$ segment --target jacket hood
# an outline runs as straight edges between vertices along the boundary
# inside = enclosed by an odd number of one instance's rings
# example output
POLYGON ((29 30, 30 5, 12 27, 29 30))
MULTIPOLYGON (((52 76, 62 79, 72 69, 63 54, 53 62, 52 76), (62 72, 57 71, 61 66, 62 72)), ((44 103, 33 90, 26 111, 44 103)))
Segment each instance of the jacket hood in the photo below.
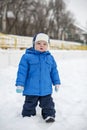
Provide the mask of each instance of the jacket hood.
POLYGON ((38 54, 50 55, 50 52, 49 51, 43 52, 38 51, 36 50, 32 47, 27 49, 26 49, 25 53, 28 54, 35 54, 40 55, 38 54))

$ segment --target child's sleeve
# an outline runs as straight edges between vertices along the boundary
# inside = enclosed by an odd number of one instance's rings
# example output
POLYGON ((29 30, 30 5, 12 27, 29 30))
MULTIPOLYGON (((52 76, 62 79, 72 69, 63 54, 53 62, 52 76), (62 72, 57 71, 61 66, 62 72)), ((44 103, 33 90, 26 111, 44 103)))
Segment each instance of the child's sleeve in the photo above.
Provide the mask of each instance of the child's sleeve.
POLYGON ((27 77, 28 68, 28 64, 27 59, 25 54, 24 54, 21 59, 19 64, 18 69, 16 81, 16 86, 23 86, 24 87, 25 86, 25 82, 27 77))
POLYGON ((56 62, 53 57, 53 62, 51 72, 51 77, 53 84, 54 85, 59 84, 60 85, 61 84, 59 74, 56 62))

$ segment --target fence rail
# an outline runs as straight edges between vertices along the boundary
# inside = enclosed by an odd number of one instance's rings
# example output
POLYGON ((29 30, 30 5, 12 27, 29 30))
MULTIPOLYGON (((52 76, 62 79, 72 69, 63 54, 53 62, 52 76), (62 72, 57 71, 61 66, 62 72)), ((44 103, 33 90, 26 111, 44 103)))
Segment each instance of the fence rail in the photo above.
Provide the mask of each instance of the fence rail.
MULTIPOLYGON (((0 48, 5 49, 11 48, 16 49, 25 49, 32 46, 32 37, 28 37, 13 35, 8 35, 0 33, 0 48)), ((55 50, 60 49, 75 50, 87 50, 87 45, 83 45, 79 43, 73 42, 64 41, 60 40, 51 40, 50 47, 50 49, 57 49, 55 50)))

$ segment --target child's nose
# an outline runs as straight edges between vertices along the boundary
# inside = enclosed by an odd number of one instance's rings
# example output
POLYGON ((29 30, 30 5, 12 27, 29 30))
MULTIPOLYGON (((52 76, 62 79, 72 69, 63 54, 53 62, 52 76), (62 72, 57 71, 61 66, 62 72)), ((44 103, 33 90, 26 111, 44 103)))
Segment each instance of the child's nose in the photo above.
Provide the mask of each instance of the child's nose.
POLYGON ((43 46, 43 44, 40 45, 43 46))

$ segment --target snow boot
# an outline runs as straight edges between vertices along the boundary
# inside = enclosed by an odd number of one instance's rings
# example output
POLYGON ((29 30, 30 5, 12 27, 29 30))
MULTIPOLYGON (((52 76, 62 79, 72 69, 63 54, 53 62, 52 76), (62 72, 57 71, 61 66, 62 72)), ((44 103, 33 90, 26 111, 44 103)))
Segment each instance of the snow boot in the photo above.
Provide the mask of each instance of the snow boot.
POLYGON ((48 123, 51 123, 55 121, 55 119, 56 118, 49 116, 44 120, 48 123))

